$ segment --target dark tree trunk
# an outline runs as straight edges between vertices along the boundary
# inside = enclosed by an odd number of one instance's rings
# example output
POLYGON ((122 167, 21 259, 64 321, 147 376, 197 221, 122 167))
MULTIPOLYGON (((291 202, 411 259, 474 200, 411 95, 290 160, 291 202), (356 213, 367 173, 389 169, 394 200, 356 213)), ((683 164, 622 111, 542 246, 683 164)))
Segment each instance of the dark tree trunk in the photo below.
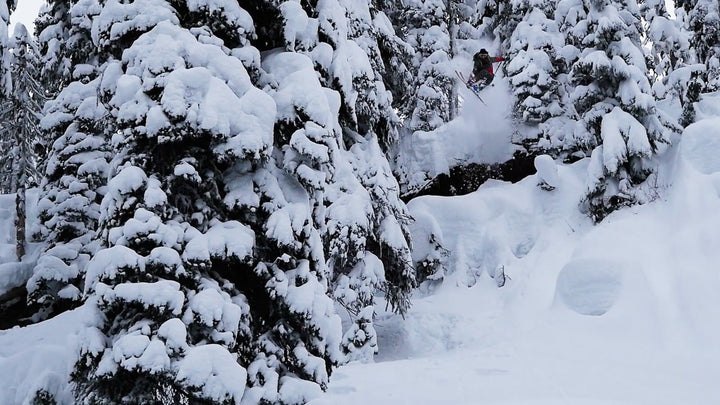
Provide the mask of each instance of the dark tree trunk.
POLYGON ((25 255, 26 223, 26 214, 25 207, 26 203, 25 198, 25 186, 21 184, 17 189, 16 198, 16 219, 15 223, 16 233, 16 253, 18 262, 22 261, 22 257, 25 255))

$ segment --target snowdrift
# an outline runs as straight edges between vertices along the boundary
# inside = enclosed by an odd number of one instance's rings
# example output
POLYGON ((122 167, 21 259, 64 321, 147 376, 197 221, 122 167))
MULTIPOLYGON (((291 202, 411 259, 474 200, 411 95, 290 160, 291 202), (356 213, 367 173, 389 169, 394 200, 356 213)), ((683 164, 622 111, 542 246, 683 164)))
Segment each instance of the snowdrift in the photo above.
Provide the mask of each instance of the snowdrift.
POLYGON ((711 96, 699 109, 702 120, 690 126, 662 158, 655 202, 614 212, 596 227, 577 208, 585 190, 587 161, 553 167, 545 158, 537 162, 539 173, 515 184, 494 181, 484 185, 475 193, 458 197, 418 197, 409 203, 411 214, 418 220, 412 227, 416 258, 431 245, 423 243, 431 232, 441 237, 443 246, 450 250, 450 270, 438 288, 420 291, 407 320, 386 313, 378 322, 380 353, 375 364, 353 364, 337 370, 327 395, 313 405, 370 403, 576 405, 703 404, 720 403, 719 368, 720 309, 716 297, 720 286, 720 146, 720 125, 711 96), (509 279, 504 287, 498 288, 491 276, 501 267, 509 279), (555 188, 549 192, 538 186, 549 181, 555 188))

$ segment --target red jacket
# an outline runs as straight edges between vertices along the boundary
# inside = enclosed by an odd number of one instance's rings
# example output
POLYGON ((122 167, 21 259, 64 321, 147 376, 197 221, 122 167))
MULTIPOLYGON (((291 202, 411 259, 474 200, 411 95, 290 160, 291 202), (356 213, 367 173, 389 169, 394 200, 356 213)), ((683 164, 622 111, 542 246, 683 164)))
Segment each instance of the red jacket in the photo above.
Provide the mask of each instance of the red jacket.
MULTIPOLYGON (((492 57, 490 58, 494 60, 494 62, 499 62, 504 61, 504 58, 500 57, 492 57)), ((492 64, 486 69, 490 74, 494 74, 493 65, 492 64)))
POLYGON ((484 71, 488 73, 492 76, 494 75, 493 67, 493 63, 499 62, 505 59, 501 57, 490 56, 486 54, 476 53, 473 57, 473 76, 478 76, 484 71))

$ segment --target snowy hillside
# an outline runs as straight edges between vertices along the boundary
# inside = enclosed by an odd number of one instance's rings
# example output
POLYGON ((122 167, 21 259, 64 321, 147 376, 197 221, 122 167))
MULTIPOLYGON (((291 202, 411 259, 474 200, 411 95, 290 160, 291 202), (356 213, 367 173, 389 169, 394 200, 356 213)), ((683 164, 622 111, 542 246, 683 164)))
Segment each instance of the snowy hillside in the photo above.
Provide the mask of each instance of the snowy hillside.
MULTIPOLYGON (((387 315, 378 326, 381 351, 375 364, 354 364, 339 369, 333 379, 326 397, 312 404, 362 404, 379 403, 434 404, 574 405, 719 404, 720 350, 716 344, 720 330, 720 310, 716 298, 720 283, 720 233, 720 146, 717 142, 719 118, 709 118, 687 128, 676 152, 671 150, 663 164, 666 185, 659 185, 662 198, 652 203, 615 213, 597 227, 576 211, 583 189, 587 163, 558 167, 559 186, 551 192, 537 188, 538 176, 532 176, 517 184, 488 183, 471 195, 459 197, 420 197, 409 203, 412 215, 433 222, 441 229, 454 269, 438 292, 418 299, 405 321, 387 315), (500 290, 487 273, 502 265, 510 281, 500 290)), ((708 112, 716 105, 711 101, 701 106, 708 112)), ((422 238, 417 232, 433 228, 418 226, 414 238, 422 238)))

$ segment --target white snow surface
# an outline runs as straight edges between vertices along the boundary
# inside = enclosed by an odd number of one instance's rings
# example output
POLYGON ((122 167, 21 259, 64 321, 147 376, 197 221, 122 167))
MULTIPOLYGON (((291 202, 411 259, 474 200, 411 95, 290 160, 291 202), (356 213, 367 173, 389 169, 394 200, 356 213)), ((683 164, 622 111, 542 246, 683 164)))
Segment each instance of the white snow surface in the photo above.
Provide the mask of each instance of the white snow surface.
POLYGON ((75 310, 64 313, 50 320, 28 327, 0 331, 0 404, 31 404, 35 390, 42 388, 54 395, 59 404, 73 404, 71 388, 67 382, 76 356, 79 331, 85 326, 85 321, 90 315, 85 306, 75 310))
POLYGON ((536 169, 539 181, 544 183, 553 188, 560 186, 560 180, 558 174, 558 170, 552 158, 548 155, 539 155, 534 160, 534 165, 536 169))
MULTIPOLYGON (((720 232, 720 146, 715 139, 718 127, 716 115, 705 114, 702 121, 690 126, 661 160, 660 198, 653 202, 617 211, 595 226, 577 210, 587 175, 588 158, 570 166, 557 164, 552 192, 537 187, 542 178, 535 174, 516 184, 490 181, 473 194, 455 197, 420 196, 409 203, 411 214, 428 225, 412 227, 415 249, 428 249, 422 237, 433 231, 450 252, 451 269, 441 286, 420 288, 405 321, 390 313, 380 313, 376 322, 379 351, 374 363, 351 363, 333 373, 327 393, 311 405, 350 404, 642 405, 720 404, 720 348, 716 345, 720 334, 720 308, 716 299, 720 281, 720 232), (489 276, 500 266, 509 278, 502 289, 489 276)), ((698 110, 707 112, 720 107, 712 96, 707 98, 698 110)))

